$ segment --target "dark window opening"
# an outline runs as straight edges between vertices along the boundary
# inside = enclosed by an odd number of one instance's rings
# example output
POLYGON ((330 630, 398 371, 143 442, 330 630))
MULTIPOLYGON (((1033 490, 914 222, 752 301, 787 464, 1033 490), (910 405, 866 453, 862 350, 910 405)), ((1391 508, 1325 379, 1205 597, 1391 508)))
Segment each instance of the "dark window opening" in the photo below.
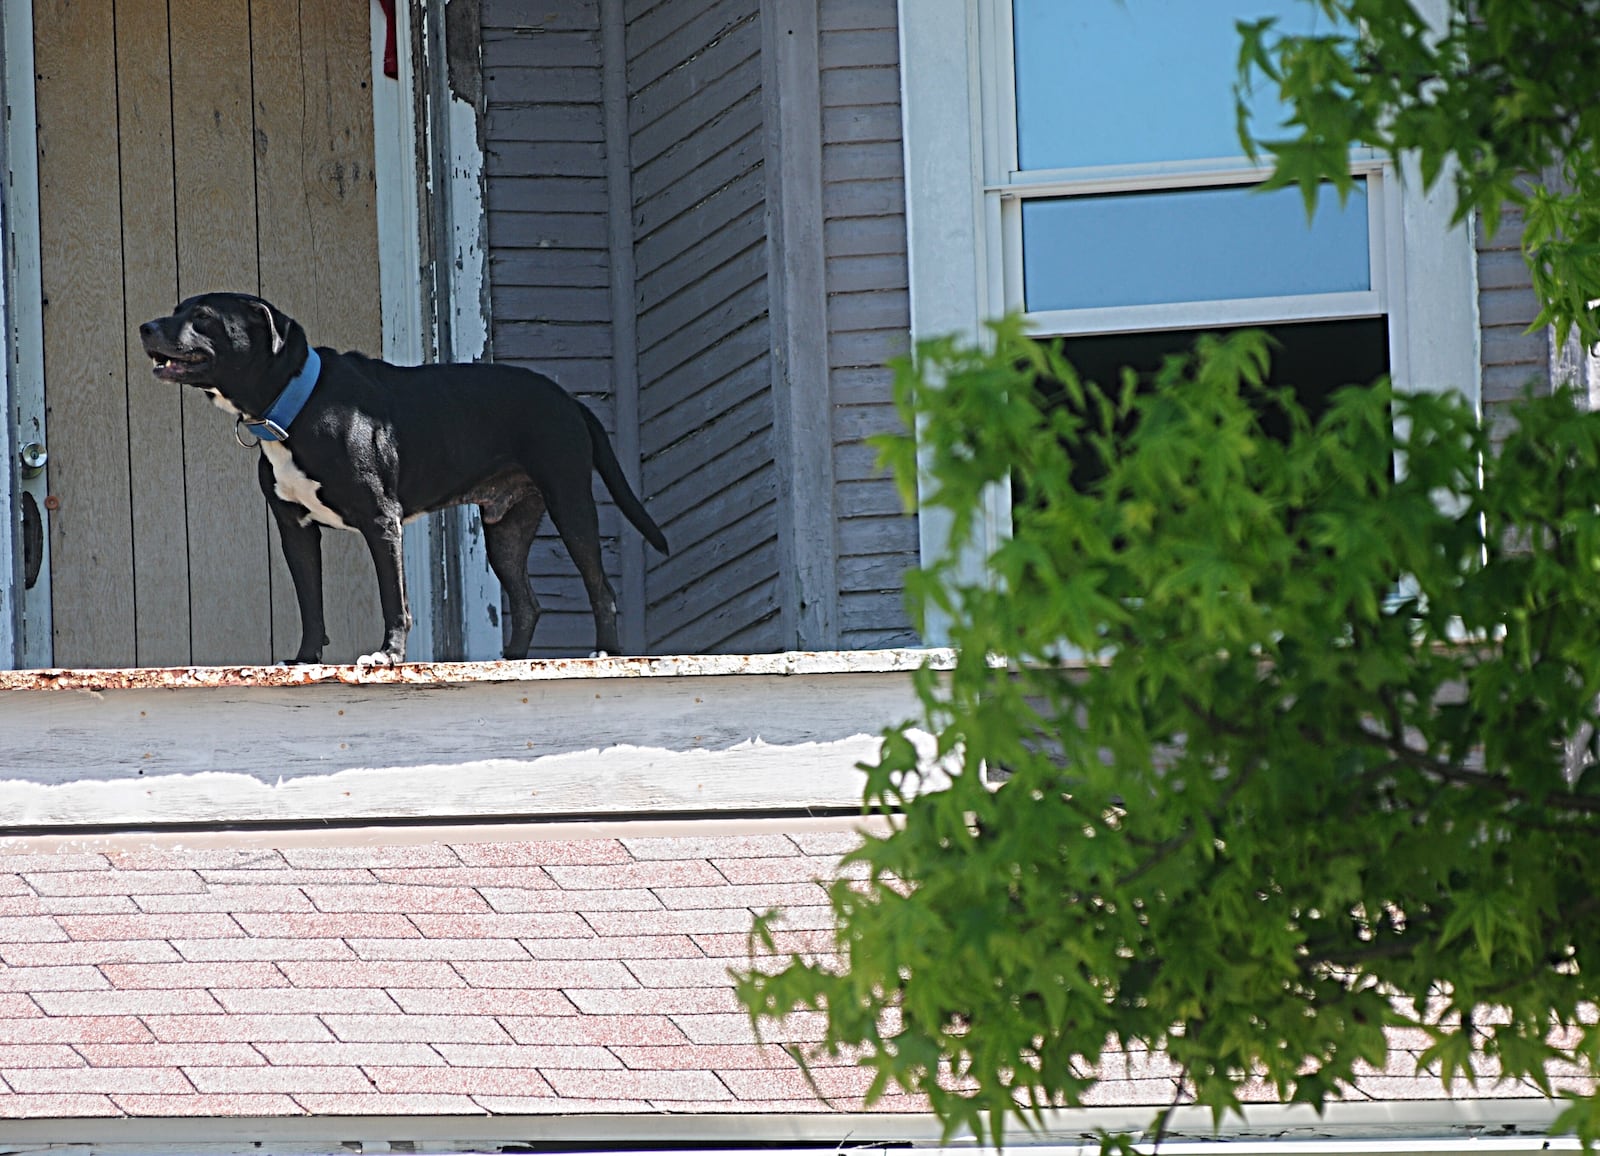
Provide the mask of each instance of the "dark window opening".
MULTIPOLYGON (((1273 388, 1288 387, 1313 422, 1325 411, 1333 393, 1349 385, 1369 385, 1390 371, 1386 317, 1374 318, 1245 326, 1266 332, 1275 341, 1266 385, 1273 388)), ((1228 333, 1230 329, 1209 328, 1070 337, 1056 339, 1082 380, 1114 388, 1125 366, 1134 370, 1142 382, 1149 382, 1167 356, 1189 351, 1202 333, 1228 333)), ((1086 453, 1075 461, 1073 482, 1080 489, 1093 484, 1104 471, 1103 464, 1086 453)), ((1289 430, 1283 417, 1268 409, 1262 413, 1262 427, 1269 436, 1286 439, 1289 430)), ((1026 500, 1023 479, 1012 477, 1013 503, 1026 500)))

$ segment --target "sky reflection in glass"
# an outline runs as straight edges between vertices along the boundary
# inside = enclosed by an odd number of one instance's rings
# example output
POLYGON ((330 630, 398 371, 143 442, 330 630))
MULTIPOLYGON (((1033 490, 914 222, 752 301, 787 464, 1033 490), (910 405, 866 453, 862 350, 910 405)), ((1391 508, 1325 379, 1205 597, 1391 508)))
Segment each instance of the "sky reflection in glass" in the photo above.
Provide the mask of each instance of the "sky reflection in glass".
MULTIPOLYGON (((1019 168, 1034 170, 1232 157, 1240 155, 1233 92, 1240 41, 1235 21, 1276 16, 1281 31, 1301 34, 1329 28, 1305 0, 1014 0, 1019 168)), ((1257 92, 1253 125, 1257 136, 1276 137, 1285 115, 1274 92, 1257 92)))
POLYGON ((1029 312, 1370 290, 1366 184, 1363 180, 1342 207, 1332 186, 1323 187, 1315 215, 1308 224, 1301 192, 1293 188, 1264 193, 1247 186, 1024 200, 1022 207, 1025 300, 1029 312))

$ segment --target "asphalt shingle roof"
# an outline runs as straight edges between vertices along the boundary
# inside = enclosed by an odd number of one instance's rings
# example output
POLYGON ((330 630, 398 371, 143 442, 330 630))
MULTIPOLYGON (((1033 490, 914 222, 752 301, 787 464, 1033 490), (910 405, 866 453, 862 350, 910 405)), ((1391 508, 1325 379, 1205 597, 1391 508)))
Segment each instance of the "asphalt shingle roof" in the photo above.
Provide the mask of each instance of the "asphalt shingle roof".
MULTIPOLYGON (((0 855, 0 1116, 395 1114, 859 1110, 867 1078, 849 1066, 827 1068, 817 1078, 830 1103, 820 1102, 780 1044, 815 1039, 818 1018, 801 1015, 757 1039, 733 997, 728 967, 745 965, 753 911, 787 907, 780 947, 823 955, 831 948, 823 887, 854 835, 814 833, 230 850, 199 849, 0 855)), ((921 1103, 896 1095, 879 1110, 920 1110, 921 1103)))
MULTIPOLYGON (((208 846, 0 855, 0 1117, 522 1114, 531 1113, 819 1113, 863 1110, 867 1073, 837 1061, 814 1072, 821 1101, 781 1045, 818 1039, 820 1017, 803 1013, 768 1031, 761 1044, 733 996, 727 968, 747 963, 747 935, 754 911, 784 907, 779 949, 828 957, 831 920, 822 886, 857 836, 815 829, 785 833, 228 849, 208 846)), ((1121 1106, 1170 1104, 1177 1075, 1163 1056, 1135 1053, 1111 1058, 1093 1101, 1121 1106)), ((1415 1071, 1421 1037, 1363 1083, 1358 1094, 1373 1099, 1443 1099, 1438 1082, 1415 1071)), ((922 1112, 920 1099, 891 1094, 874 1111, 922 1112)), ((1533 1096, 1527 1087, 1483 1085, 1473 1095, 1533 1096)))

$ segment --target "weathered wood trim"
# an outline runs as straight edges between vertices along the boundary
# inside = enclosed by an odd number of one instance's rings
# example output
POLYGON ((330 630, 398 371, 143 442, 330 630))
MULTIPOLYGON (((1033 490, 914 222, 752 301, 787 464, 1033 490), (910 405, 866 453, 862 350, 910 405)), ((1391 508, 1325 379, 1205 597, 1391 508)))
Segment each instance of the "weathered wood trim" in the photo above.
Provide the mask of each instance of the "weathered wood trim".
POLYGON ((14 34, 12 27, 19 19, 11 8, 3 15, 4 27, 0 29, 0 109, 0 144, 6 158, 5 181, 0 190, 0 266, 0 317, 5 323, 5 337, 0 358, 0 448, 0 507, 6 514, 0 521, 0 618, 0 661, 8 665, 15 661, 21 624, 22 564, 19 481, 15 465, 17 407, 13 402, 13 391, 18 378, 15 355, 16 334, 10 323, 12 316, 8 290, 14 279, 13 270, 19 242, 15 210, 13 135, 8 129, 11 84, 5 71, 14 34))
MULTIPOLYGON (((986 314, 988 266, 983 225, 982 160, 978 11, 975 0, 899 0, 901 104, 905 156, 906 216, 912 340, 951 334, 979 340, 986 314)), ((924 504, 919 511, 920 554, 925 564, 948 554, 952 517, 948 512, 924 504)), ((960 580, 981 583, 992 539, 998 531, 990 510, 970 542, 960 544, 960 580)), ((948 624, 934 608, 929 608, 922 633, 926 641, 938 645, 948 637, 948 624)))
POLYGON ((829 649, 838 644, 836 560, 837 552, 834 518, 830 384, 823 228, 822 148, 818 0, 762 0, 761 12, 767 184, 769 287, 776 448, 781 460, 778 530, 780 589, 785 645, 829 649))
POLYGON ((926 664, 939 671, 953 667, 954 651, 935 647, 854 651, 710 654, 694 653, 652 657, 609 657, 514 661, 405 663, 394 667, 339 665, 212 666, 177 668, 80 669, 59 668, 0 671, 0 692, 43 691, 96 692, 137 689, 284 688, 316 685, 375 686, 451 686, 481 683, 562 681, 581 678, 594 680, 741 675, 781 675, 869 674, 910 672, 926 664))
MULTIPOLYGON (((478 5, 470 2, 471 21, 461 19, 467 8, 452 14, 444 0, 424 0, 422 7, 424 68, 432 213, 436 358, 448 361, 477 361, 489 357, 490 314, 487 263, 487 219, 482 136, 481 52, 477 41, 452 45, 447 27, 458 34, 476 28, 478 5)), ((432 566, 454 598, 454 612, 436 619, 434 654, 482 660, 500 654, 503 644, 500 622, 501 592, 489 566, 477 509, 457 507, 438 514, 432 566)))
MULTIPOLYGON (((395 9, 398 78, 384 76, 385 16, 377 5, 372 6, 372 87, 383 350, 381 356, 395 364, 409 365, 421 363, 428 353, 424 317, 428 305, 424 285, 420 144, 415 112, 416 70, 412 52, 411 5, 399 2, 395 9)), ((405 575, 413 625, 407 652, 415 661, 435 660, 435 616, 445 611, 430 562, 437 525, 432 517, 418 520, 405 527, 404 553, 405 575)))
MULTIPOLYGON (((1388 194, 1387 262, 1391 376, 1397 388, 1409 391, 1460 390, 1475 407, 1481 408, 1483 375, 1475 245, 1472 219, 1449 226, 1455 202, 1455 187, 1449 171, 1430 189, 1425 187, 1414 159, 1405 160, 1400 171, 1382 182, 1388 194)), ((1423 8, 1424 17, 1438 14, 1431 5, 1423 8)))
POLYGON ((976 136, 977 99, 972 87, 977 34, 970 0, 900 0, 901 96, 907 194, 908 261, 910 265, 912 336, 918 338, 958 332, 977 338, 983 314, 983 262, 973 260, 980 251, 981 152, 976 136))
POLYGON ((66 830, 324 822, 343 824, 393 821, 849 811, 859 807, 864 778, 857 765, 876 756, 881 730, 918 714, 910 673, 925 662, 948 669, 953 656, 943 651, 880 651, 470 664, 412 664, 385 670, 335 667, 13 672, 0 677, 0 836, 66 830))
MULTIPOLYGON (((15 374, 7 324, 7 340, 0 344, 0 413, 0 509, 6 512, 0 520, 0 662, 10 663, 14 658, 20 620, 21 593, 24 588, 20 541, 20 502, 15 452, 16 446, 14 408, 10 403, 12 384, 15 374)), ((10 224, 8 188, 0 188, 0 258, 9 258, 12 248, 8 239, 10 224)), ((10 319, 7 293, 9 260, 0 261, 0 319, 10 319)), ((4 45, 0 37, 0 95, 4 90, 4 45)), ((7 144, 4 116, 0 116, 0 152, 7 144)))
POLYGON ((0 449, 6 458, 0 492, 5 511, 0 578, 9 579, 11 591, 21 595, 6 598, 0 629, 0 660, 23 667, 49 665, 53 655, 48 513, 44 505, 48 491, 48 472, 26 482, 11 473, 15 451, 32 440, 49 446, 45 429, 40 227, 32 4, 19 2, 2 5, 4 22, 0 66, 4 70, 6 179, 4 205, 6 322, 5 417, 0 422, 0 449), (39 579, 31 590, 23 590, 20 551, 13 546, 17 515, 14 504, 24 491, 33 495, 44 520, 44 554, 39 579))
MULTIPOLYGON (((636 492, 640 492, 640 435, 636 279, 633 245, 633 209, 626 34, 627 30, 624 0, 600 0, 603 103, 610 267, 611 379, 616 451, 622 468, 636 492)), ((640 535, 624 532, 617 541, 621 560, 620 640, 627 654, 640 654, 646 649, 644 541, 640 535)))
POLYGON ((1564 340, 1558 338, 1554 327, 1547 327, 1550 346, 1548 375, 1552 386, 1569 386, 1582 395, 1589 410, 1600 409, 1600 347, 1585 347, 1575 333, 1569 333, 1564 340))

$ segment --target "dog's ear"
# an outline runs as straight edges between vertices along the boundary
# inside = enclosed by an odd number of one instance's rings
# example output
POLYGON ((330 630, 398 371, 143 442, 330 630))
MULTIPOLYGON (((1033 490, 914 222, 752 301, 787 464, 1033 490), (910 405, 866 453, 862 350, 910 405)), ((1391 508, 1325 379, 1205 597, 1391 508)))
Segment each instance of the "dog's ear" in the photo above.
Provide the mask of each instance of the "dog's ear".
POLYGON ((268 303, 264 301, 257 301, 252 303, 264 317, 271 342, 271 354, 276 355, 282 351, 286 344, 286 334, 280 326, 276 314, 276 310, 268 303))

